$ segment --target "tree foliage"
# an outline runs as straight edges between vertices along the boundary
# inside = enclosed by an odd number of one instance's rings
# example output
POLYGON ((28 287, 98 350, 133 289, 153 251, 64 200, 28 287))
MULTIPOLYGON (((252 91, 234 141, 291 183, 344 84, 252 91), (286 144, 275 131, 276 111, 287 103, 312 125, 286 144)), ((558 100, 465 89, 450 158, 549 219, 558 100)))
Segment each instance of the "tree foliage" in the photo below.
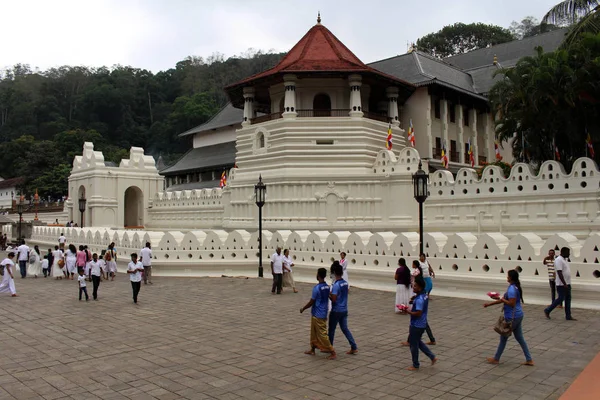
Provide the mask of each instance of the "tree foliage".
POLYGON ((569 25, 573 25, 564 43, 568 46, 576 42, 578 37, 585 33, 590 33, 595 34, 600 33, 600 0, 566 0, 559 3, 549 10, 542 20, 542 23, 549 23, 556 24, 562 21, 567 21, 569 25))
POLYGON ((32 70, 28 65, 18 64, 0 72, 0 174, 4 179, 19 176, 25 177, 24 191, 30 195, 37 189, 41 196, 59 196, 67 194, 66 166, 72 165, 73 157, 80 154, 84 141, 93 141, 96 149, 103 151, 106 161, 112 161, 118 164, 122 158, 127 157, 130 146, 140 146, 157 158, 161 154, 166 161, 175 159, 190 147, 189 140, 179 140, 178 134, 206 121, 228 101, 223 86, 274 66, 284 54, 249 49, 246 53, 228 58, 219 53, 206 58, 189 57, 177 63, 174 68, 156 73, 128 66, 99 67, 65 66, 44 71, 32 70))
POLYGON ((538 35, 539 34, 548 32, 559 29, 563 26, 567 25, 567 21, 561 21, 557 24, 541 23, 533 16, 527 16, 519 22, 515 21, 512 22, 509 28, 509 30, 515 38, 520 40, 526 38, 538 35))
POLYGON ((490 100, 497 113, 496 134, 499 140, 511 145, 515 158, 540 163, 555 157, 554 150, 556 144, 561 160, 568 168, 576 158, 586 155, 585 139, 589 132, 597 149, 600 127, 600 35, 584 34, 574 45, 546 54, 538 47, 538 55, 521 59, 514 68, 500 70, 499 74, 504 78, 490 90, 490 100))
POLYGON ((508 29, 497 26, 480 23, 465 24, 463 23, 454 23, 456 24, 446 26, 438 32, 432 33, 422 37, 417 42, 417 48, 439 58, 443 58, 458 54, 465 53, 473 50, 511 41, 515 39, 513 35, 508 29))

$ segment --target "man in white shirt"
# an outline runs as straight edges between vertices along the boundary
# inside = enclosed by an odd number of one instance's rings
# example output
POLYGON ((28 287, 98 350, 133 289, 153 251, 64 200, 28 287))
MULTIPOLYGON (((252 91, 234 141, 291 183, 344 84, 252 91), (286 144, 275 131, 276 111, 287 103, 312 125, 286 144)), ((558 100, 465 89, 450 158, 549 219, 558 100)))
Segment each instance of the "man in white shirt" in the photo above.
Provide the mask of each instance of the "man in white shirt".
POLYGON ((92 256, 92 261, 89 262, 90 272, 91 277, 93 284, 93 299, 97 301, 98 294, 98 290, 100 283, 101 277, 103 274, 103 264, 98 258, 98 254, 94 253, 92 256))
POLYGON ((66 238, 64 235, 64 233, 61 233, 59 238, 58 241, 59 245, 59 249, 63 250, 63 252, 65 248, 66 238))
POLYGON ((283 267, 284 256, 281 253, 281 248, 277 246, 276 252, 272 255, 271 260, 271 269, 273 277, 272 294, 281 294, 282 289, 283 267))
POLYGON ((142 278, 141 274, 144 270, 142 263, 137 260, 137 254, 132 252, 131 257, 131 261, 128 265, 127 273, 129 274, 130 279, 132 287, 133 295, 133 300, 136 305, 137 303, 138 296, 141 286, 141 282, 142 278))
POLYGON ((150 242, 146 242, 145 247, 140 252, 140 257, 144 270, 144 284, 148 283, 152 284, 151 278, 152 272, 152 265, 151 267, 152 259, 152 254, 150 242))
POLYGON ((11 251, 8 255, 0 264, 0 271, 2 274, 2 281, 0 284, 0 293, 10 292, 12 297, 17 297, 15 285, 13 272, 14 262, 12 261, 15 256, 15 253, 11 251))
POLYGON ((557 257, 554 262, 554 266, 556 274, 556 289, 559 297, 548 307, 544 311, 546 318, 550 319, 550 313, 560 304, 564 301, 564 307, 566 319, 572 321, 577 321, 571 315, 571 274, 569 262, 570 250, 568 247, 563 247, 560 252, 560 256, 557 257))
POLYGON ((30 248, 26 245, 24 240, 22 240, 21 245, 17 248, 18 260, 19 266, 22 279, 26 277, 27 271, 27 263, 29 258, 30 248))

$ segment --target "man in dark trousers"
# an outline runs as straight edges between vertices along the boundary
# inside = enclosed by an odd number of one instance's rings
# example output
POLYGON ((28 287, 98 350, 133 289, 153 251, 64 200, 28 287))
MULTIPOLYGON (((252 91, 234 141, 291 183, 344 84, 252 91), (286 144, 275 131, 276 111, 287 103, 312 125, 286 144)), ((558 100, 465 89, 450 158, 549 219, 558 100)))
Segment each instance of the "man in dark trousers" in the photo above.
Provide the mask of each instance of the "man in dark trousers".
POLYGON ((570 255, 570 249, 567 247, 563 247, 560 252, 560 256, 557 257, 554 264, 556 273, 556 286, 558 297, 551 305, 544 310, 546 318, 550 319, 550 313, 560 304, 564 302, 564 307, 566 319, 572 321, 576 321, 571 314, 571 273, 568 259, 570 255))

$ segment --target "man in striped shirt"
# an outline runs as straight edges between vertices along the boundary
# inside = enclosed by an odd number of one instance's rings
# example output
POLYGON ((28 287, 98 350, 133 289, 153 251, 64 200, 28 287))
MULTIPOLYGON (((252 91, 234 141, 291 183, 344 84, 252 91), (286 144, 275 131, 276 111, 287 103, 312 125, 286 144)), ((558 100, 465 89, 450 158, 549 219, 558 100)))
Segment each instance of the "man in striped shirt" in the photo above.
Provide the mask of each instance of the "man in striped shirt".
MULTIPOLYGON (((551 291, 552 302, 554 302, 556 297, 556 281, 555 264, 554 266, 555 260, 555 249, 550 249, 547 256, 544 258, 543 263, 548 269, 548 274, 551 291)), ((562 308, 562 302, 558 307, 562 308)))

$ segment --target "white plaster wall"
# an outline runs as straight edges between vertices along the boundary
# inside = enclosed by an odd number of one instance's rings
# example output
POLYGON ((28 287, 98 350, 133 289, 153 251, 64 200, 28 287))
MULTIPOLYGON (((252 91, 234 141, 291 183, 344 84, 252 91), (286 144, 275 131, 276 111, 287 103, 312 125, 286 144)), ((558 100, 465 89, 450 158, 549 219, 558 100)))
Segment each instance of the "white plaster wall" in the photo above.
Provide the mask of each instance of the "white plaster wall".
POLYGON ((8 187, 10 188, 0 189, 0 208, 10 208, 12 205, 12 200, 16 198, 17 194, 17 192, 16 187, 8 187), (13 195, 11 197, 11 193, 12 191, 13 195))
POLYGON ((193 138, 193 148, 198 148, 217 144, 231 142, 236 140, 236 130, 241 127, 241 123, 234 126, 229 126, 221 128, 207 132, 203 132, 195 134, 193 138))

